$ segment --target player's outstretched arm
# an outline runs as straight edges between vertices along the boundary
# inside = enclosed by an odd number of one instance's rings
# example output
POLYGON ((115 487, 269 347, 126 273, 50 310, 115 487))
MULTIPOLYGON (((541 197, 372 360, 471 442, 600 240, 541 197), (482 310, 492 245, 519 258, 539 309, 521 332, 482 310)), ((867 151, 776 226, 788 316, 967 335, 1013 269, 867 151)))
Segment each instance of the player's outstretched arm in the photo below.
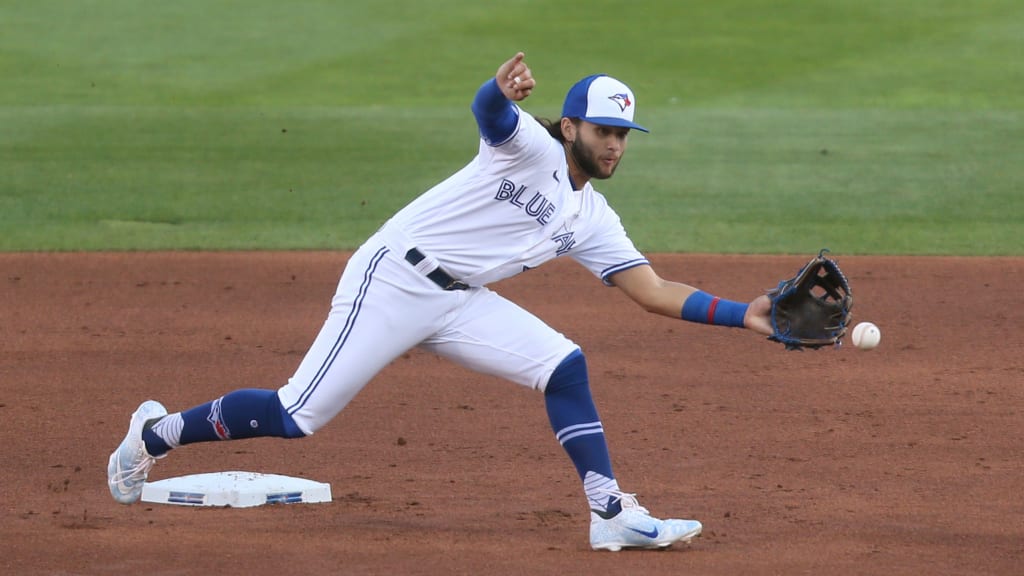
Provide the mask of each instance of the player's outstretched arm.
POLYGON ((528 66, 523 62, 523 53, 519 52, 499 68, 494 79, 486 81, 477 92, 471 107, 482 137, 490 146, 499 146, 514 134, 519 121, 519 110, 512 100, 521 101, 527 97, 535 84, 528 66))
POLYGON ((495 78, 499 87, 507 99, 518 102, 529 96, 536 84, 529 67, 524 60, 525 56, 523 52, 519 52, 498 68, 495 78))
POLYGON ((773 333, 770 317, 771 307, 771 301, 768 296, 762 294, 756 298, 750 303, 744 319, 745 327, 767 336, 773 333))
POLYGON ((669 317, 703 323, 746 328, 765 335, 772 333, 769 317, 771 302, 764 294, 747 304, 720 299, 686 284, 665 280, 658 276, 652 267, 645 265, 627 269, 612 276, 610 280, 633 300, 647 311, 669 317))

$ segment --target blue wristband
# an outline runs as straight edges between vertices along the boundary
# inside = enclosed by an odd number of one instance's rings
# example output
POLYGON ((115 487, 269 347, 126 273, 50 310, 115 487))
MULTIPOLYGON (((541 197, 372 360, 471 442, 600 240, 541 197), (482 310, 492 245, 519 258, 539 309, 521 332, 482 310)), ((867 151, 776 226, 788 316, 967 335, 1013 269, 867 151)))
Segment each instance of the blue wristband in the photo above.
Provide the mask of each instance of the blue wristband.
POLYGON ((699 290, 687 298, 681 310, 681 318, 684 320, 712 325, 744 328, 744 316, 750 304, 725 300, 699 290))

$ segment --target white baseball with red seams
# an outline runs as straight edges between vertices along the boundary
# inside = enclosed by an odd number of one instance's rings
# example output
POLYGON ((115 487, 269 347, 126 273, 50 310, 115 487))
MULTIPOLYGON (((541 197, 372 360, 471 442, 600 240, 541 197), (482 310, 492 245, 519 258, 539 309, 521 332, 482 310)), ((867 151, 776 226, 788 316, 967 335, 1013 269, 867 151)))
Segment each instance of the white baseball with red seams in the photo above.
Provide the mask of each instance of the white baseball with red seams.
POLYGON ((855 326, 852 332, 851 337, 853 344, 858 348, 864 350, 869 350, 877 347, 880 342, 881 334, 879 328, 874 324, 870 322, 861 322, 855 326))

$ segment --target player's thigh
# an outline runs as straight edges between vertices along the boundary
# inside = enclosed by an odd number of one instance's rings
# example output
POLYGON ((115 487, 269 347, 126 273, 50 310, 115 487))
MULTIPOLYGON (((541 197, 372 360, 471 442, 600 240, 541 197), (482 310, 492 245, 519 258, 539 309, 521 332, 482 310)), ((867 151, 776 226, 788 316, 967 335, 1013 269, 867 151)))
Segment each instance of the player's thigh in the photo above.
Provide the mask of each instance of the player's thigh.
POLYGON ((451 293, 442 291, 418 274, 403 260, 397 258, 382 247, 375 249, 371 246, 360 249, 354 254, 340 280, 327 319, 294 374, 278 393, 284 407, 304 432, 310 433, 323 426, 348 404, 377 373, 396 358, 435 332, 442 324, 446 311, 458 303, 451 293))
POLYGON ((456 315, 447 322, 442 330, 424 342, 422 347, 480 373, 498 376, 528 387, 543 390, 554 370, 567 355, 578 348, 576 344, 526 310, 486 288, 476 288, 471 291, 456 315))

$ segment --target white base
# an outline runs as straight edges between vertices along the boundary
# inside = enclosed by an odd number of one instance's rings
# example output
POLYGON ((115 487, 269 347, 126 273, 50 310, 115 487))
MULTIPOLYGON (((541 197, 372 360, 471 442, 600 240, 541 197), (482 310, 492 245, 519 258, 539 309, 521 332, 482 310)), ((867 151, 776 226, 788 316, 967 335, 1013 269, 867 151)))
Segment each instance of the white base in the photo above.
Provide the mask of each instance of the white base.
POLYGON ((332 498, 329 484, 294 477, 238 471, 228 471, 169 478, 144 485, 141 500, 147 502, 190 506, 251 507, 268 504, 313 503, 330 502, 332 498))

